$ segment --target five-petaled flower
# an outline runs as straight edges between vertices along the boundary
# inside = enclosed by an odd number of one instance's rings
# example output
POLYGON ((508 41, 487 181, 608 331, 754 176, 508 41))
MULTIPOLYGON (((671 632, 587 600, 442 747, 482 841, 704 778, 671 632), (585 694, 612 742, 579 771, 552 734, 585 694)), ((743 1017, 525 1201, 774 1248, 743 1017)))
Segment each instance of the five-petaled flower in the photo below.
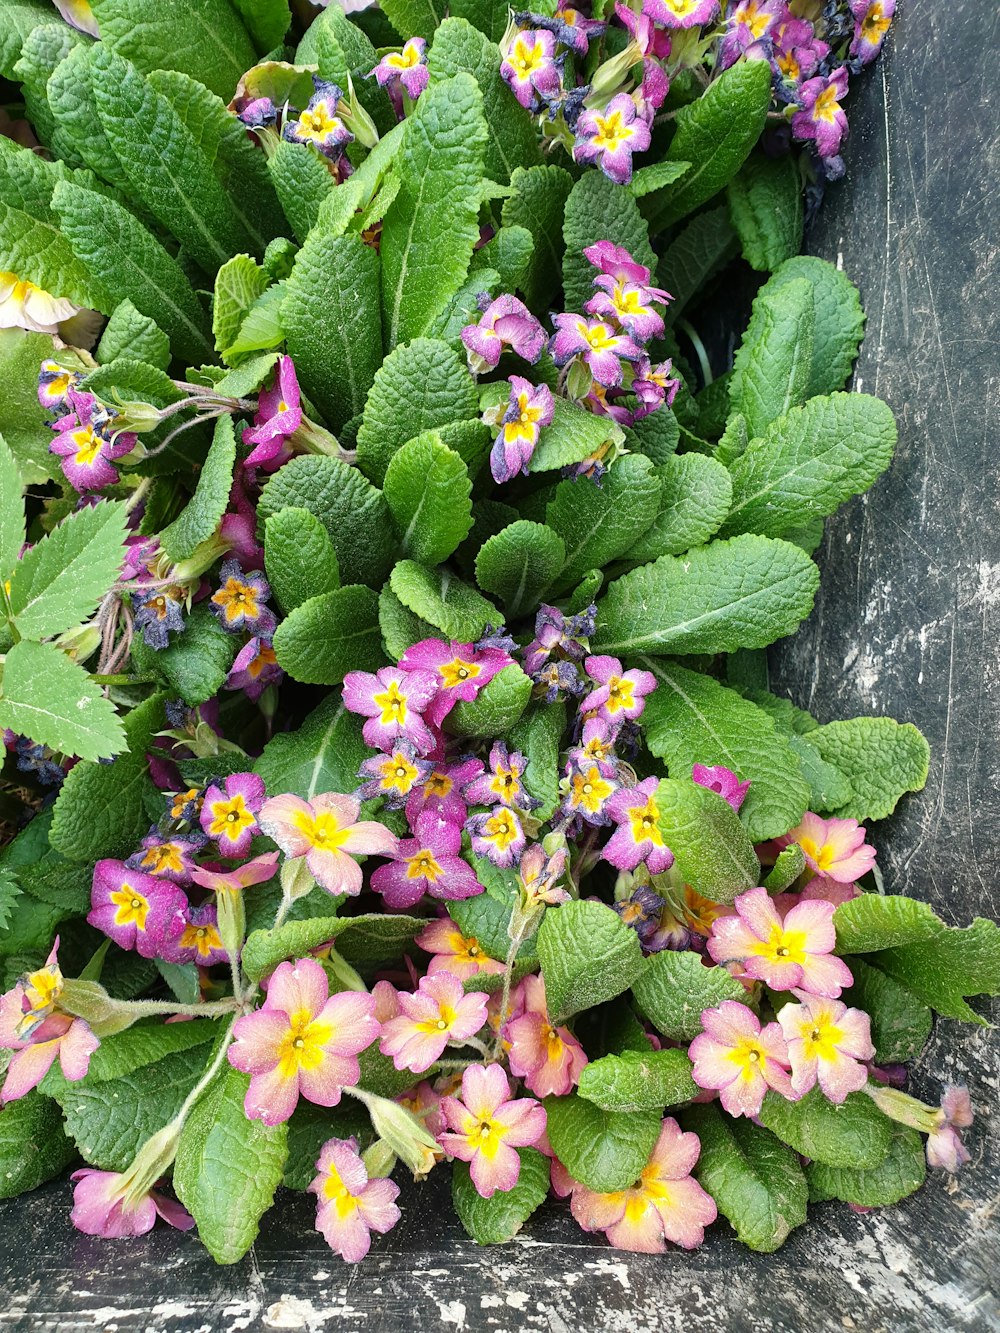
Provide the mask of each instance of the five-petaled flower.
POLYGON ((792 132, 800 141, 815 141, 817 154, 822 158, 836 158, 848 130, 848 120, 841 104, 848 92, 848 70, 841 66, 829 76, 818 76, 803 83, 798 90, 799 109, 792 117, 792 132))
POLYGON ((556 94, 561 88, 561 69, 555 55, 556 40, 552 33, 543 30, 515 31, 507 45, 500 68, 501 76, 522 106, 528 109, 537 109, 543 100, 556 94))
POLYGON ((211 606, 224 628, 234 633, 247 630, 256 635, 273 633, 276 623, 274 613, 265 605, 270 593, 269 584, 259 571, 244 572, 236 559, 229 559, 222 564, 220 572, 221 586, 211 597, 211 606))
POLYGON ((470 368, 475 375, 497 368, 503 349, 507 346, 519 356, 530 363, 536 362, 544 349, 546 341, 545 331, 537 319, 519 299, 509 294, 501 294, 486 305, 478 321, 463 328, 460 336, 467 350, 470 368))
POLYGON ((622 92, 613 97, 603 111, 588 109, 581 114, 577 122, 573 156, 576 161, 588 162, 597 161, 602 171, 612 180, 619 184, 628 184, 632 175, 632 154, 649 148, 651 140, 651 132, 647 121, 638 114, 635 102, 629 94, 622 92))
POLYGON ((318 884, 332 894, 358 895, 362 889, 363 873, 355 857, 359 855, 394 856, 398 845, 397 837, 380 823, 372 821, 357 822, 361 805, 355 798, 335 793, 317 795, 310 803, 292 794, 281 795, 265 802, 259 813, 260 828, 291 858, 305 857, 306 865, 318 884))
POLYGON ((551 342, 550 349, 556 364, 561 367, 580 355, 594 379, 604 387, 619 387, 623 380, 622 359, 634 361, 642 355, 641 348, 627 333, 620 331, 609 321, 594 317, 587 318, 574 312, 554 315, 553 322, 557 330, 551 342))
POLYGON ((651 874, 659 874, 669 869, 674 861, 673 853, 666 844, 659 823, 660 812, 656 802, 659 779, 653 776, 629 788, 620 788, 608 799, 605 810, 618 826, 602 852, 602 857, 620 870, 633 871, 644 861, 651 874))
POLYGON ((580 816, 585 822, 594 825, 604 825, 611 821, 607 806, 609 801, 618 788, 618 784, 610 778, 604 776, 598 766, 594 765, 573 770, 563 782, 566 792, 564 807, 567 814, 580 816))
POLYGON ((349 990, 330 996, 328 978, 321 964, 309 958, 280 964, 271 975, 263 1007, 238 1019, 233 1027, 234 1041, 226 1054, 232 1066, 252 1076, 244 1103, 247 1116, 269 1125, 280 1124, 291 1117, 300 1096, 318 1105, 332 1107, 339 1103, 343 1088, 355 1086, 361 1076, 357 1056, 377 1038, 380 1026, 374 1015, 375 1002, 371 995, 349 990))
POLYGON ((369 77, 374 77, 379 86, 386 88, 398 115, 402 115, 404 107, 403 94, 415 101, 426 88, 429 80, 429 72, 426 62, 426 39, 419 37, 411 37, 400 50, 387 52, 370 73, 369 77))
POLYGON ((816 873, 842 883, 853 883, 871 869, 876 857, 876 850, 866 843, 866 830, 853 819, 824 819, 808 811, 797 826, 786 834, 775 840, 777 846, 782 848, 792 843, 798 843, 805 855, 807 865, 816 873))
POLYGON ((177 834, 172 837, 164 837, 155 824, 141 841, 140 850, 130 856, 126 862, 127 867, 138 869, 155 877, 167 879, 182 886, 190 882, 194 863, 192 858, 208 841, 202 833, 177 834))
POLYGON ((318 1174, 307 1189, 317 1196, 316 1228, 334 1251, 350 1264, 360 1262, 370 1249, 372 1231, 384 1234, 394 1226, 402 1215, 395 1202, 400 1188, 388 1178, 370 1178, 359 1152, 357 1141, 353 1137, 346 1140, 330 1139, 323 1146, 316 1164, 318 1174))
POLYGON ((356 796, 362 800, 381 798, 389 809, 403 808, 410 794, 431 772, 431 762, 418 756, 415 748, 410 741, 400 740, 390 751, 376 754, 363 762, 359 771, 359 776, 368 779, 357 788, 356 796))
POLYGON ((434 748, 435 738, 422 715, 437 693, 439 682, 437 675, 423 670, 406 670, 399 667, 384 667, 375 674, 361 671, 348 672, 344 677, 343 698, 345 707, 368 718, 363 727, 363 736, 366 743, 374 748, 386 750, 400 738, 411 741, 419 753, 426 754, 434 748))
POLYGON ((511 1073, 524 1079, 526 1087, 538 1097, 568 1094, 578 1082, 581 1071, 589 1061, 580 1042, 565 1026, 557 1026, 549 1019, 546 1002, 544 981, 541 975, 529 975, 522 980, 512 1001, 512 1017, 505 1023, 504 1034, 511 1073))
POLYGON ((415 938, 415 944, 432 955, 427 971, 428 977, 444 971, 463 982, 479 975, 501 975, 504 971, 503 964, 489 957, 478 938, 465 934, 450 917, 441 917, 430 922, 415 938))
POLYGON ((437 1061, 450 1043, 460 1045, 480 1031, 487 1021, 487 994, 475 991, 465 992, 461 981, 446 971, 423 976, 415 993, 398 992, 399 1014, 383 1024, 380 1048, 382 1054, 391 1057, 397 1069, 423 1073, 437 1061))
POLYGON ((855 35, 850 47, 849 54, 859 60, 862 65, 867 65, 876 58, 883 44, 895 12, 896 0, 850 0, 850 7, 856 22, 855 35))
POLYGON ((763 982, 774 990, 802 990, 814 995, 836 998, 852 983, 853 977, 847 965, 832 954, 837 940, 833 923, 834 903, 822 900, 801 900, 782 918, 766 889, 756 888, 737 897, 733 905, 736 914, 716 918, 707 945, 710 956, 718 963, 739 962, 746 976, 763 982))
POLYGON ((195 963, 200 966, 207 967, 225 960, 227 956, 219 931, 217 912, 215 903, 208 902, 188 908, 186 922, 181 934, 164 949, 165 960, 174 963, 195 963))
POLYGON ((410 646, 400 659, 399 665, 402 670, 434 673, 437 678, 437 693, 425 710, 426 721, 433 727, 438 727, 459 701, 472 701, 500 670, 514 662, 509 653, 491 648, 480 648, 472 644, 438 639, 424 639, 410 646))
POLYGON ((525 845, 525 837, 517 812, 498 804, 491 812, 472 815, 466 825, 471 838, 473 851, 479 856, 485 856, 495 865, 502 867, 512 866, 518 859, 525 845))
POLYGON ((450 1129, 439 1136, 440 1143, 451 1156, 469 1163, 472 1183, 482 1197, 491 1198, 496 1191, 509 1191, 516 1185, 520 1172, 520 1157, 515 1149, 535 1144, 545 1131, 546 1119, 544 1108, 532 1098, 512 1099, 509 1080, 498 1064, 485 1066, 475 1065, 466 1068, 462 1076, 461 1099, 447 1096, 441 1100, 441 1111, 450 1129))
POLYGON ((89 924, 101 930, 123 949, 136 951, 143 957, 154 958, 178 938, 185 928, 187 901, 184 891, 170 882, 127 867, 123 862, 104 858, 95 864, 92 885, 92 906, 87 918, 89 924))
POLYGON ((115 416, 92 394, 70 387, 66 394, 69 412, 55 422, 52 428, 56 433, 49 447, 50 451, 60 457, 63 472, 72 486, 79 492, 93 492, 117 483, 119 474, 114 462, 134 450, 137 438, 134 433, 113 431, 115 416))
POLYGON ((528 762, 525 756, 515 751, 511 752, 503 741, 496 741, 490 750, 488 770, 464 788, 464 798, 472 805, 494 805, 498 803, 513 808, 529 810, 536 807, 540 803, 527 792, 523 779, 528 762))
POLYGON ((58 1006, 63 989, 63 976, 57 960, 59 942, 57 938, 43 967, 21 977, 11 990, 0 996, 0 1050, 13 1052, 9 1059, 5 1081, 0 1092, 0 1105, 23 1097, 40 1082, 58 1056, 63 1076, 69 1081, 78 1081, 87 1074, 91 1055, 100 1043, 84 1020, 61 1011, 58 1006))
POLYGON ((586 675, 598 685, 580 701, 580 714, 599 713, 614 724, 626 719, 634 722, 641 715, 645 706, 645 699, 656 687, 656 677, 650 672, 638 669, 625 671, 619 659, 609 656, 588 656, 585 662, 586 675))
POLYGON ((786 1041, 792 1072, 792 1089, 800 1097, 818 1083, 825 1096, 834 1103, 842 1103, 850 1093, 864 1088, 868 1080, 867 1062, 875 1058, 875 1050, 871 1037, 871 1021, 868 1015, 837 1000, 802 994, 801 1003, 784 1005, 776 1015, 786 1041))
POLYGON ((392 860, 378 868, 371 876, 371 888, 383 896, 387 905, 395 910, 412 907, 426 894, 437 899, 452 900, 469 898, 482 892, 483 888, 472 869, 461 856, 462 824, 444 819, 431 811, 419 815, 413 837, 399 841, 392 860))
POLYGON ((258 829, 257 816, 263 804, 265 793, 264 781, 253 773, 237 773, 224 778, 224 789, 214 784, 207 787, 200 813, 201 826, 205 834, 214 839, 223 855, 235 859, 245 856, 258 829))
POLYGON ((270 639, 255 634, 239 651, 225 680, 225 689, 230 690, 242 690, 251 702, 257 702, 268 686, 277 683, 283 678, 284 673, 278 662, 270 639))
POLYGON ((728 68, 742 55, 768 35, 776 23, 787 15, 785 0, 731 0, 726 19, 726 31, 720 46, 719 57, 719 68, 723 70, 728 68))
POLYGON ((718 1007, 704 1010, 701 1015, 703 1031, 690 1043, 689 1054, 693 1063, 692 1076, 699 1088, 719 1090, 721 1106, 733 1117, 758 1115, 768 1087, 790 1100, 796 1099, 789 1075, 789 1057, 781 1027, 774 1022, 761 1026, 759 1019, 747 1006, 735 1001, 723 1001, 718 1007))
POLYGON ((306 107, 296 119, 286 120, 282 130, 283 137, 291 141, 310 145, 326 156, 334 160, 339 159, 346 147, 354 138, 341 115, 339 105, 343 95, 341 89, 335 84, 313 75, 314 92, 306 107))

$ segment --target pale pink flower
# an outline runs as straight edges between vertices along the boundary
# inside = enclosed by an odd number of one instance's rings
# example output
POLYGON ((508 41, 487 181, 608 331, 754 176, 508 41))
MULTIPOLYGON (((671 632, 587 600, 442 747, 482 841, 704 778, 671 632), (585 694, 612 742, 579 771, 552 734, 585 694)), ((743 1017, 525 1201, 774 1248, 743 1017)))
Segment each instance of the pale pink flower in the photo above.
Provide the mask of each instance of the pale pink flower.
POLYGON ((315 796, 310 803, 290 793, 267 801, 260 810, 258 818, 262 831, 274 840, 286 855, 295 858, 304 856, 309 870, 319 884, 330 893, 356 895, 361 891, 363 880, 362 869, 353 857, 360 855, 394 856, 398 846, 398 839, 380 823, 369 821, 358 822, 360 804, 354 797, 333 793, 315 796))
POLYGON ((83 1168, 73 1173, 71 1179, 76 1182, 71 1220, 75 1227, 86 1234, 108 1238, 116 1238, 142 1235, 151 1230, 158 1215, 175 1228, 185 1231, 195 1226, 194 1220, 181 1204, 151 1190, 134 1197, 130 1177, 125 1174, 83 1168))
POLYGON ((833 923, 834 905, 824 900, 801 901, 782 918, 765 888, 756 888, 737 897, 734 902, 735 914, 715 919, 707 945, 710 956, 718 963, 740 962, 746 976, 763 981, 773 990, 802 990, 836 999, 854 978, 844 962, 831 953, 837 941, 833 923))
POLYGON ((487 994, 473 991, 466 994, 460 981, 449 973, 439 972, 422 978, 415 993, 399 992, 400 1015, 383 1024, 380 1051, 391 1057, 397 1069, 423 1073, 437 1061, 450 1042, 460 1044, 477 1033, 486 1023, 487 994))
POLYGON ((451 1156, 469 1163, 472 1183, 482 1197, 491 1198, 496 1191, 508 1191, 516 1185, 520 1171, 520 1158, 516 1148, 534 1145, 546 1129, 545 1109, 534 1098, 511 1099, 510 1082, 499 1064, 468 1066, 463 1074, 461 1100, 450 1096, 442 1099, 441 1110, 451 1130, 440 1135, 439 1141, 451 1156))
POLYGON ((788 1069, 788 1051, 782 1031, 777 1023, 770 1023, 762 1028, 759 1019, 747 1006, 735 1001, 724 1001, 716 1008, 703 1010, 701 1017, 703 1030, 690 1044, 689 1055, 693 1063, 692 1077, 699 1087, 719 1090, 721 1106, 733 1117, 758 1115, 767 1090, 771 1087, 789 1100, 795 1100, 788 1069))
POLYGON ((855 819, 826 819, 807 811, 797 827, 775 840, 776 845, 782 848, 794 842, 799 844, 805 855, 807 865, 815 872, 843 883, 853 883, 871 868, 876 858, 876 850, 866 843, 866 830, 855 819))
POLYGON ((347 1262, 356 1263, 363 1259, 370 1249, 372 1231, 385 1234, 402 1216, 395 1202, 400 1188, 391 1180, 380 1178, 371 1179, 359 1152, 357 1142, 353 1137, 346 1140, 331 1139, 324 1144, 316 1165, 319 1173, 307 1189, 317 1196, 316 1229, 322 1234, 331 1248, 347 1262))
POLYGON ((428 975, 432 976, 440 972, 447 972, 463 982, 479 974, 500 975, 504 970, 503 964, 491 958, 485 951, 477 938, 465 935, 449 917, 442 917, 430 922, 415 938, 415 944, 433 955, 427 969, 428 975))
POLYGON ((850 1093, 863 1089, 868 1081, 866 1062, 875 1059, 875 1049, 871 1039, 871 1023, 868 1015, 837 1000, 803 994, 799 1004, 785 1004, 776 1016, 786 1041, 792 1072, 792 1088, 798 1096, 804 1095, 818 1083, 827 1099, 840 1105, 850 1093))
POLYGON ((583 1047, 566 1027, 553 1025, 548 1017, 543 977, 532 975, 524 978, 519 987, 520 1013, 506 1024, 504 1032, 511 1072, 524 1080, 526 1087, 538 1097, 568 1094, 578 1082, 581 1071, 588 1062, 583 1047))

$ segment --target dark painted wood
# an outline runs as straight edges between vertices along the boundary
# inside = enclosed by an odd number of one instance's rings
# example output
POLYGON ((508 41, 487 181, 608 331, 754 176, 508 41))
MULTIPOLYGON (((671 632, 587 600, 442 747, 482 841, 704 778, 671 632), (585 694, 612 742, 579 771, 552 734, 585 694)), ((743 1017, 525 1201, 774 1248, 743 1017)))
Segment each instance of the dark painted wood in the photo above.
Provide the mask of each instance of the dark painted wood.
MULTIPOLYGON (((978 912, 998 916, 1000 717, 1000 531, 996 458, 998 237, 990 194, 999 169, 995 123, 988 113, 1000 27, 994 6, 979 0, 903 0, 892 49, 853 103, 848 184, 830 195, 811 246, 842 264, 861 286, 870 322, 856 382, 888 399, 899 416, 902 443, 892 470, 872 492, 832 522, 821 555, 823 586, 814 615, 793 642, 773 653, 772 680, 822 719, 883 711, 918 723, 931 739, 935 757, 926 793, 909 799, 874 834, 888 885, 924 897, 955 922, 978 912)), ((466 1240, 448 1205, 446 1179, 403 1191, 403 1222, 356 1268, 342 1266, 312 1229, 311 1197, 286 1195, 267 1221, 250 1257, 231 1269, 217 1269, 193 1238, 162 1229, 136 1242, 99 1242, 73 1232, 64 1181, 1 1207, 0 1328, 170 1331, 276 1329, 636 1331, 729 1329, 738 1333, 822 1333, 826 1330, 984 1330, 1000 1326, 995 1297, 1000 1260, 996 1216, 1000 1187, 996 1100, 1000 1046, 994 1033, 942 1023, 916 1072, 917 1087, 936 1099, 942 1079, 968 1081, 980 1119, 969 1137, 974 1161, 954 1183, 937 1174, 917 1197, 896 1208, 861 1216, 840 1205, 822 1205, 776 1256, 750 1256, 718 1225, 701 1252, 646 1256, 619 1254, 577 1228, 561 1205, 549 1202, 510 1246, 481 1251, 466 1240)))

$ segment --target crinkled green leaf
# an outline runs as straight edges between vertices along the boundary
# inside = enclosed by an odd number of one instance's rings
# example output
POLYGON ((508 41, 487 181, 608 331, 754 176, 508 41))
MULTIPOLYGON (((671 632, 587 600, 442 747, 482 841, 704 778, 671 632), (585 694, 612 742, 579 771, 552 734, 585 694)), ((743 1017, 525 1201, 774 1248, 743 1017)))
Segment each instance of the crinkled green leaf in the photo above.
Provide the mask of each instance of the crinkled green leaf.
POLYGON ((184 630, 172 638, 167 647, 154 652, 138 642, 133 643, 133 661, 140 671, 158 671, 175 694, 191 707, 205 702, 221 688, 231 668, 238 646, 237 638, 224 629, 206 603, 201 603, 186 617, 184 630))
POLYGON ((798 843, 791 843, 780 851, 773 866, 763 881, 763 885, 770 893, 778 893, 790 887, 799 877, 805 868, 805 855, 798 843))
POLYGON ((0 700, 0 725, 58 752, 88 760, 111 756, 124 749, 124 734, 114 706, 91 681, 86 671, 50 644, 42 644, 25 639, 14 645, 6 655, 0 700))
POLYGON ((610 1054, 588 1064, 581 1073, 578 1094, 606 1111, 628 1113, 662 1109, 692 1100, 699 1091, 691 1075, 691 1061, 684 1050, 666 1050, 642 1052, 628 1050, 619 1055, 610 1054))
POLYGON ((510 729, 522 715, 531 697, 532 683, 518 665, 512 663, 502 669, 486 686, 474 700, 458 702, 447 717, 445 725, 448 732, 460 736, 494 737, 510 729))
POLYGON ((0 580, 7 581, 12 573, 25 540, 25 511, 22 496, 22 484, 16 460, 0 434, 0 580))
POLYGON ((217 420, 212 444, 200 473, 195 491, 184 510, 160 535, 160 545, 172 561, 181 561, 191 556, 198 545, 212 536, 219 524, 228 504, 236 456, 236 442, 232 416, 224 415, 217 420))
POLYGON ((499 289, 505 292, 522 291, 534 251, 534 237, 524 226, 502 226, 485 245, 474 253, 470 268, 470 278, 474 279, 481 270, 494 270, 499 278, 499 289))
POLYGON ((865 321, 857 289, 847 276, 832 263, 814 256, 800 255, 784 262, 758 294, 758 300, 791 282, 804 278, 811 284, 815 314, 811 372, 806 397, 829 394, 843 389, 849 378, 864 331, 865 321))
POLYGON ((284 1188, 305 1192, 317 1176, 316 1163, 325 1142, 332 1137, 344 1139, 355 1137, 362 1151, 374 1140, 374 1134, 367 1112, 360 1102, 344 1097, 335 1109, 313 1105, 301 1098, 288 1124, 288 1154, 282 1182, 284 1188))
POLYGON ((287 33, 291 21, 288 0, 232 0, 234 7, 244 23, 259 52, 263 55, 281 45, 287 33))
POLYGON ((811 378, 815 315, 811 285, 803 278, 774 290, 764 287, 755 300, 751 319, 735 358, 734 369, 729 382, 729 397, 733 411, 743 416, 750 439, 764 434, 769 425, 806 401, 811 378))
POLYGON ((96 357, 103 365, 121 358, 145 362, 165 371, 170 363, 169 339, 150 317, 139 312, 130 300, 126 299, 116 307, 105 328, 97 348, 96 357))
POLYGON ((363 585, 347 585, 310 598, 295 609, 279 624, 273 640, 278 662, 293 679, 304 683, 338 685, 349 670, 376 671, 383 663, 381 634, 378 622, 378 597, 373 590, 363 585))
POLYGON ((574 1179, 600 1193, 620 1191, 631 1187, 646 1165, 660 1132, 661 1114, 656 1110, 621 1112, 607 1112, 577 1094, 544 1098, 547 1115, 547 1133, 552 1150, 574 1179))
POLYGON ((840 1106, 828 1100, 818 1086, 797 1101, 789 1101, 773 1090, 766 1094, 760 1113, 760 1121, 782 1140, 804 1156, 831 1166, 862 1168, 874 1167, 884 1160, 891 1145, 893 1124, 863 1092, 850 1093, 840 1106))
POLYGON ((851 788, 851 797, 834 811, 838 817, 867 821, 884 818, 892 812, 903 794, 923 789, 928 775, 929 747, 925 738, 913 724, 901 724, 890 718, 861 717, 833 722, 809 732, 808 739, 825 761, 835 766, 845 777, 851 788))
POLYGON ((269 796, 291 792, 307 800, 327 792, 350 792, 355 788, 360 765, 371 753, 361 737, 361 719, 344 709, 338 693, 333 691, 293 732, 278 733, 265 746, 253 769, 263 779, 269 796))
POLYGON ((672 185, 690 170, 692 164, 680 161, 665 160, 658 163, 652 163, 634 169, 632 177, 627 186, 630 193, 637 198, 641 198, 672 185))
POLYGON ((323 524, 309 510, 289 506, 268 518, 265 527, 265 568, 272 593, 282 611, 288 615, 311 597, 331 592, 340 587, 339 565, 335 549, 323 524))
POLYGON ((786 733, 789 745, 799 758, 802 773, 810 787, 811 792, 809 806, 813 812, 825 812, 837 809, 851 799, 852 789, 846 777, 838 768, 824 760, 817 749, 806 736, 801 736, 794 733, 786 733))
POLYGON ((449 7, 451 13, 467 20, 497 44, 506 30, 510 11, 504 0, 453 0, 449 7))
POLYGON ((896 1123, 893 1127, 889 1152, 882 1162, 871 1168, 833 1167, 817 1161, 806 1165, 811 1201, 837 1199, 866 1208, 891 1206, 915 1192, 925 1181, 927 1170, 923 1140, 916 1130, 896 1123))
POLYGON ((213 329, 216 350, 223 353, 233 345, 250 310, 268 288, 269 280, 263 268, 248 254, 238 254, 229 259, 219 270, 216 276, 213 304, 213 329))
POLYGON ((566 721, 565 705, 559 702, 549 704, 539 701, 526 711, 508 733, 509 747, 526 755, 528 764, 523 776, 524 785, 530 795, 541 803, 533 813, 543 821, 551 818, 559 801, 560 754, 566 721))
POLYGON ((756 886, 759 880, 760 868, 751 840, 737 814, 722 796, 686 778, 665 778, 660 781, 655 800, 659 813, 659 826, 665 845, 673 851, 676 864, 685 882, 702 896, 721 903, 730 903, 740 894, 756 886))
POLYGON ((405 40, 413 36, 420 36, 429 42, 434 38, 435 32, 444 19, 446 8, 435 0, 388 0, 382 8, 396 32, 405 40))
POLYGON ((577 900, 547 910, 538 933, 538 950, 545 982, 549 1015, 553 1022, 561 1022, 574 1013, 613 998, 629 988, 643 972, 644 962, 637 936, 612 909, 599 902, 577 900))
POLYGON ((701 954, 681 951, 663 951, 647 959, 645 968, 632 983, 632 992, 638 1005, 657 1029, 666 1037, 675 1041, 689 1041, 701 1031, 701 1014, 704 1009, 714 1007, 726 1000, 745 998, 746 991, 723 967, 705 965, 701 954))
POLYGON ((442 631, 446 637, 461 642, 473 642, 482 637, 487 625, 502 624, 502 618, 496 607, 473 588, 444 568, 432 569, 413 560, 405 559, 397 563, 390 577, 391 589, 407 608, 442 631))
POLYGON ((6 79, 13 79, 13 66, 20 56, 23 43, 33 29, 41 24, 50 23, 53 18, 52 6, 45 0, 4 0, 0 28, 0 75, 6 79))
POLYGON ((399 535, 401 553, 430 566, 439 564, 450 556, 467 534, 472 524, 471 483, 466 465, 460 457, 443 443, 439 434, 430 430, 406 443, 390 460, 383 485, 383 492, 399 535))
POLYGON ((904 985, 860 957, 852 957, 849 964, 854 980, 852 987, 842 995, 843 1002, 870 1014, 872 1038, 875 1048, 875 1059, 878 1064, 910 1063, 917 1058, 930 1035, 933 1020, 931 1010, 904 985))
POLYGON ((563 256, 560 242, 566 203, 573 185, 573 179, 564 168, 555 164, 529 167, 517 166, 511 174, 510 183, 512 192, 502 203, 502 219, 504 228, 522 227, 530 233, 534 242, 532 256, 520 286, 528 305, 539 313, 545 309, 559 283, 563 256))
POLYGON ((283 211, 297 240, 304 243, 310 231, 316 224, 322 202, 336 185, 323 156, 307 145, 286 140, 280 140, 274 152, 268 159, 268 168, 283 211))
POLYGON ((481 589, 499 598, 511 619, 526 614, 536 607, 541 599, 541 593, 557 581, 566 561, 566 549, 562 539, 554 530, 543 524, 520 520, 489 539, 483 546, 476 558, 476 577, 481 589))
POLYGON ((389 658, 398 661, 410 646, 426 638, 438 637, 437 627, 429 624, 404 606, 392 590, 390 584, 386 582, 379 595, 379 620, 384 648, 389 658))
POLYGON ((678 555, 707 541, 718 529, 730 511, 732 496, 732 483, 727 469, 714 460, 695 453, 670 456, 654 470, 660 482, 659 509, 653 522, 627 551, 628 561, 641 564, 665 555, 678 555))
POLYGON ((214 384, 215 391, 222 395, 237 398, 244 398, 256 392, 270 375, 278 360, 277 352, 265 352, 246 361, 226 371, 214 384))
MULTIPOLYGON (((84 1083, 88 1088, 95 1084, 124 1078, 171 1055, 195 1049, 216 1041, 223 1031, 222 1025, 216 1020, 206 1018, 168 1024, 161 1019, 150 1022, 146 1021, 102 1039, 100 1045, 92 1054, 84 1083)), ((72 1094, 72 1087, 54 1064, 44 1081, 46 1091, 64 1098, 72 1094)))
MULTIPOLYGON (((77 255, 63 231, 52 223, 39 220, 28 213, 0 202, 0 271, 14 272, 22 279, 30 281, 55 296, 110 313, 115 303, 100 273, 94 270, 88 262, 77 255)), ((102 196, 61 181, 56 189, 74 189, 85 195, 97 206, 103 206, 109 202, 102 196)))
POLYGON ((302 957, 326 943, 354 933, 360 938, 365 935, 369 941, 368 947, 402 949, 425 924, 424 919, 411 916, 368 914, 354 917, 327 916, 288 922, 276 929, 254 931, 247 940, 242 953, 242 967, 251 980, 256 981, 269 974, 281 961, 302 957))
POLYGON ((766 272, 775 270, 784 261, 798 254, 802 243, 803 219, 803 186, 797 159, 791 154, 771 158, 762 152, 754 152, 728 186, 727 194, 730 216, 739 237, 743 256, 753 269, 766 272))
POLYGON ((103 130, 97 113, 91 78, 91 54, 96 48, 92 45, 81 44, 73 47, 49 77, 46 87, 46 96, 60 141, 70 144, 78 157, 103 180, 123 192, 127 189, 127 178, 116 154, 103 130))
POLYGON ((656 261, 649 241, 648 228, 632 195, 598 171, 587 171, 573 186, 565 205, 563 232, 565 250, 562 260, 563 283, 566 309, 579 312, 593 294, 592 282, 599 272, 583 254, 584 249, 601 240, 609 240, 626 248, 636 261, 652 269, 656 261))
POLYGON ((33 1089, 25 1096, 6 1105, 0 1118, 0 1198, 5 1199, 36 1188, 62 1171, 76 1156, 75 1146, 64 1130, 59 1108, 55 1102, 33 1089))
MULTIPOLYGON (((21 50, 21 55, 14 68, 14 76, 20 83, 26 114, 38 138, 57 155, 81 161, 75 153, 73 142, 60 135, 55 117, 48 101, 47 88, 49 77, 74 47, 91 44, 87 37, 66 24, 55 21, 35 27, 26 37, 21 50)), ((58 15, 52 14, 51 19, 56 20, 58 15)))
POLYGON ((520 1170, 516 1184, 508 1191, 497 1190, 489 1199, 483 1198, 472 1183, 468 1163, 455 1161, 452 1176, 452 1201, 459 1219, 469 1236, 480 1245, 503 1244, 519 1232, 524 1223, 546 1199, 549 1186, 549 1165, 547 1159, 534 1148, 520 1148, 520 1170))

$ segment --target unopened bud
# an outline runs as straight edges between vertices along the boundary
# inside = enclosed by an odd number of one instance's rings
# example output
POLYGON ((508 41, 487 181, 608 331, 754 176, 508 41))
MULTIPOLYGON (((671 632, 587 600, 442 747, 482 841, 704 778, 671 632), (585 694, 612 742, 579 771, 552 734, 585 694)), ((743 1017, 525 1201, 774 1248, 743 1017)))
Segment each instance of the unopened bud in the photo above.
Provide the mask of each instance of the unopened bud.
POLYGON ((433 1137, 417 1117, 394 1101, 359 1089, 351 1089, 352 1094, 364 1102, 368 1110, 373 1128, 395 1155, 409 1167, 417 1178, 426 1176, 443 1154, 433 1137))

